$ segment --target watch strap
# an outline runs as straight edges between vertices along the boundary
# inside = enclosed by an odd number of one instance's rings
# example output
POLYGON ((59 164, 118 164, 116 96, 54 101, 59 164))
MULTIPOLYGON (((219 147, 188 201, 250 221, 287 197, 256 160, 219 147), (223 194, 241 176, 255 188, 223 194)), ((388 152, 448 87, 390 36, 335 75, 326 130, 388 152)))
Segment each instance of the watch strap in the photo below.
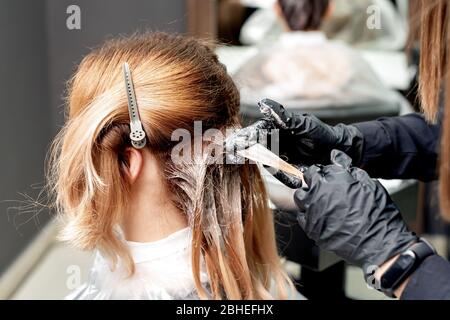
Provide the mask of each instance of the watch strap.
POLYGON ((390 297, 395 297, 394 291, 417 269, 426 258, 437 253, 434 248, 429 242, 422 238, 418 242, 414 244, 404 252, 400 256, 408 255, 414 257, 412 264, 407 267, 402 273, 398 274, 398 278, 393 281, 390 286, 383 286, 387 281, 383 281, 385 276, 389 274, 390 277, 392 277, 391 271, 394 270, 399 269, 400 257, 387 269, 381 278, 379 287, 381 291, 390 297))

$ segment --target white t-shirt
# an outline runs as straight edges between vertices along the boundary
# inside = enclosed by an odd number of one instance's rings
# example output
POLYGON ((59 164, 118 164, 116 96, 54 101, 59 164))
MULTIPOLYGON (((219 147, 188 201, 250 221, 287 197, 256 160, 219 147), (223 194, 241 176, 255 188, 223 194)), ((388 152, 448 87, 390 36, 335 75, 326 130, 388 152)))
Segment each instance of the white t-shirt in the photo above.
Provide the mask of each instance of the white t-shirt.
MULTIPOLYGON (((69 295, 66 299, 194 299, 198 299, 192 274, 190 245, 191 241, 191 232, 189 227, 176 232, 165 238, 154 242, 146 243, 126 242, 135 263, 135 274, 128 278, 125 268, 120 264, 112 271, 110 261, 97 252, 88 282, 69 295)), ((204 287, 208 288, 208 277, 205 271, 201 271, 200 277, 204 287)))

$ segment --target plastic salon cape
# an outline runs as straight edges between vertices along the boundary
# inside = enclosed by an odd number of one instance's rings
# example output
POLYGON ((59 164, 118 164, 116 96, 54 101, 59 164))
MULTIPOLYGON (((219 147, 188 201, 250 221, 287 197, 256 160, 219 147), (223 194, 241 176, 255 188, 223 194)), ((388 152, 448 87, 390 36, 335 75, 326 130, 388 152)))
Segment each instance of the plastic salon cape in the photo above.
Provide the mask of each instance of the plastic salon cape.
MULTIPOLYGON (((65 299, 78 300, 179 300, 194 300, 198 299, 192 274, 190 244, 191 246, 191 230, 187 228, 176 232, 161 240, 148 243, 127 242, 131 254, 135 263, 135 273, 132 277, 128 277, 125 268, 119 265, 113 271, 109 261, 97 252, 88 281, 68 295, 65 299)), ((209 285, 208 278, 204 264, 201 269, 200 279, 204 288, 208 291, 209 285)), ((288 298, 294 300, 302 300, 306 299, 295 290, 288 293, 288 298)), ((272 287, 275 288, 275 282, 272 287)))
POLYGON ((400 94, 387 88, 381 81, 364 58, 343 42, 328 40, 322 32, 292 32, 284 33, 274 44, 261 47, 259 53, 249 61, 234 74, 234 79, 241 91, 241 102, 245 105, 254 105, 256 101, 268 97, 272 99, 282 101, 285 106, 308 110, 322 108, 328 109, 345 107, 366 106, 391 106, 399 109, 400 113, 409 112, 410 105, 400 94))
MULTIPOLYGON (((110 299, 133 300, 162 299, 166 300, 173 299, 198 299, 192 275, 190 247, 190 229, 187 228, 176 232, 165 238, 154 242, 144 243, 127 242, 131 254, 135 262, 136 270, 132 277, 128 277, 124 267, 119 265, 113 271, 108 260, 97 252, 88 282, 74 290, 66 299, 99 300, 110 299)), ((201 280, 206 288, 208 281, 206 272, 201 272, 201 280)))

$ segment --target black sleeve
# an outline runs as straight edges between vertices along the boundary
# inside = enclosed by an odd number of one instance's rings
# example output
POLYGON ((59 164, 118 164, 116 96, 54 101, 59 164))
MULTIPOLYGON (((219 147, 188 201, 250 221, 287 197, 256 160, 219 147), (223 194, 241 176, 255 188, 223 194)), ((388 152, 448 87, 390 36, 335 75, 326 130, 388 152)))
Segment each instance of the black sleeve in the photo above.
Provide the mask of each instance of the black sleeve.
POLYGON ((421 265, 412 275, 401 297, 401 300, 443 300, 441 299, 450 300, 450 263, 443 258, 437 255, 434 255, 427 258, 421 265))
POLYGON ((427 122, 422 114, 416 113, 403 116, 388 118, 382 118, 375 121, 364 122, 355 125, 362 133, 364 137, 364 145, 361 168, 367 171, 372 177, 390 179, 416 179, 426 181, 436 180, 438 173, 436 168, 439 148, 440 124, 432 125, 427 122))

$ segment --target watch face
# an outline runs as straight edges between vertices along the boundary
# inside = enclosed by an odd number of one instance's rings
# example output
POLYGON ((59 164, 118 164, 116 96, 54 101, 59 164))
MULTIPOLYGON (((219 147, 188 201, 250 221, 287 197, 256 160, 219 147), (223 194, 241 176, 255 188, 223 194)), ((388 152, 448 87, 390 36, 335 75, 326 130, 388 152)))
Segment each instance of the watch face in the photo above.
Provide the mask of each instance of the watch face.
POLYGON ((409 268, 413 266, 415 259, 412 255, 401 255, 387 271, 383 274, 381 281, 381 288, 392 288, 399 279, 407 272, 409 268))

